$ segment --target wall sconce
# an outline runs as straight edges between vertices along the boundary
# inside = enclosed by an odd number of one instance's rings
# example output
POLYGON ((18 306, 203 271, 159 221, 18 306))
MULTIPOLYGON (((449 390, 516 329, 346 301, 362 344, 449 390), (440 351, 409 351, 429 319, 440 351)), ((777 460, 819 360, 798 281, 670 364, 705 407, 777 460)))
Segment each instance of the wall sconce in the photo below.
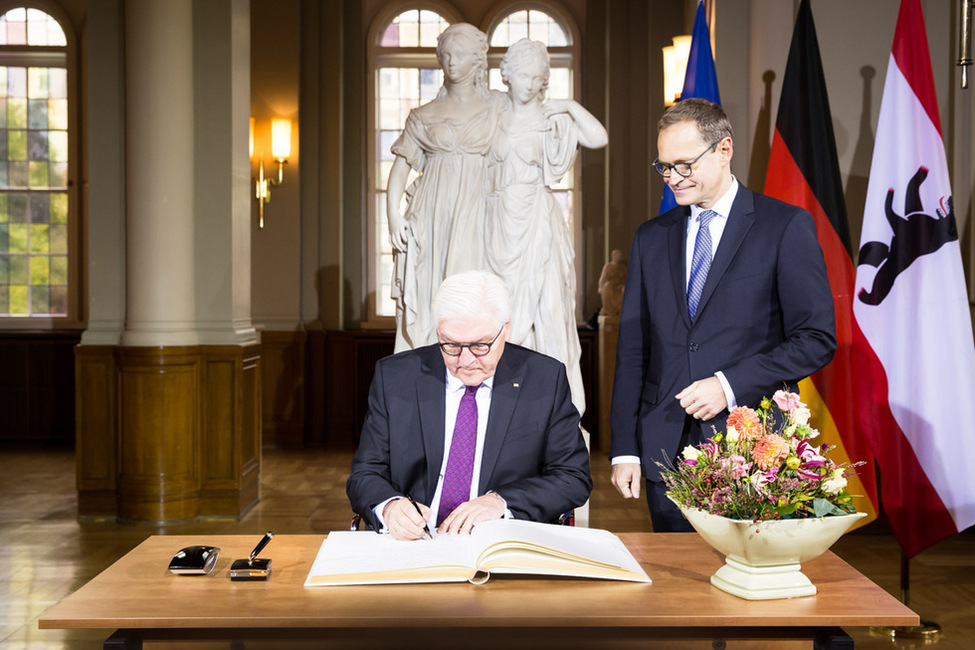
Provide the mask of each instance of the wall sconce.
MULTIPOLYGON (((264 228, 264 205, 270 201, 270 189, 281 185, 283 181, 283 166, 287 164, 290 153, 292 123, 290 119, 284 118, 272 118, 271 123, 271 143, 272 157, 278 166, 276 178, 265 175, 264 160, 264 153, 260 152, 259 159, 258 176, 255 183, 255 197, 259 204, 259 227, 264 228)), ((250 118, 250 155, 252 160, 254 155, 254 118, 250 118)))
POLYGON ((692 38, 692 35, 681 35, 672 38, 672 45, 663 47, 664 97, 664 104, 668 107, 679 101, 683 87, 692 38))

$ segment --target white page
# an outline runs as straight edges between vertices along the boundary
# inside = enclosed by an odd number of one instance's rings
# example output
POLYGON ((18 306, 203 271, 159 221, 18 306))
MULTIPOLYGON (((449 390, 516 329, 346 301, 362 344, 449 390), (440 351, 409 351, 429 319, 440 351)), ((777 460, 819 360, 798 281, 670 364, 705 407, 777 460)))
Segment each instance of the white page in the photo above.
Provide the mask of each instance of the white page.
POLYGON ((521 520, 498 520, 482 524, 474 528, 472 536, 476 550, 481 550, 495 543, 510 539, 525 539, 545 547, 559 550, 570 555, 577 556, 591 563, 599 563, 615 567, 621 567, 643 573, 642 569, 616 535, 606 530, 538 523, 521 520))
POLYGON ((469 535, 438 535, 433 538, 410 541, 399 541, 389 535, 366 531, 336 531, 328 534, 320 549, 312 566, 305 584, 309 585, 308 579, 314 576, 327 576, 392 572, 435 566, 471 567, 472 563, 469 535))

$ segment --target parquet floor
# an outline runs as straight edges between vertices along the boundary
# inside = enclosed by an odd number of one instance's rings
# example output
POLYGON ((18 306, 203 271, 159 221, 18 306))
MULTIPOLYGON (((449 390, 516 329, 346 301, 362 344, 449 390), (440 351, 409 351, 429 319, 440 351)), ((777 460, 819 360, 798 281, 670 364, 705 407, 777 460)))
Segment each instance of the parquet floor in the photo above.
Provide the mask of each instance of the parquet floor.
MULTIPOLYGON (((36 618, 151 534, 244 533, 258 537, 268 530, 291 533, 322 533, 347 527, 350 512, 344 489, 352 450, 320 449, 298 451, 264 450, 261 503, 241 519, 204 519, 162 527, 119 524, 113 521, 77 521, 73 449, 12 449, 4 447, 0 449, 0 647, 7 649, 100 649, 106 631, 38 630, 36 618)), ((923 617, 942 625, 943 635, 936 647, 948 649, 975 648, 975 534, 968 533, 940 542, 911 562, 912 586, 909 605, 923 617)), ((890 592, 899 596, 899 549, 889 533, 868 528, 843 537, 832 550, 890 592)), ((594 490, 591 501, 590 525, 618 532, 651 530, 643 501, 621 500, 610 485, 607 455, 596 452, 593 458, 594 490)), ((859 649, 920 647, 921 643, 907 640, 896 642, 870 635, 870 630, 849 630, 859 649)))

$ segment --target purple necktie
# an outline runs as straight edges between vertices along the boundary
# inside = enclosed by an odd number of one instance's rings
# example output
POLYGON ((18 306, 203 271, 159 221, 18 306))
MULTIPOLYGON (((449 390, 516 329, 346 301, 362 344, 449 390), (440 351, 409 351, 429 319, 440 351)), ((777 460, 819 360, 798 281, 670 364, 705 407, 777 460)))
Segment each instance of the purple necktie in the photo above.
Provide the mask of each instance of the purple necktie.
POLYGON ((459 505, 469 500, 475 454, 478 416, 476 398, 476 393, 481 384, 474 386, 467 386, 459 406, 445 471, 436 526, 439 527, 445 518, 459 505))
POLYGON ((713 255, 712 248, 712 241, 709 226, 712 219, 719 215, 711 210, 703 210, 699 216, 699 226, 692 257, 691 270, 687 293, 687 298, 689 314, 692 321, 694 320, 713 255))

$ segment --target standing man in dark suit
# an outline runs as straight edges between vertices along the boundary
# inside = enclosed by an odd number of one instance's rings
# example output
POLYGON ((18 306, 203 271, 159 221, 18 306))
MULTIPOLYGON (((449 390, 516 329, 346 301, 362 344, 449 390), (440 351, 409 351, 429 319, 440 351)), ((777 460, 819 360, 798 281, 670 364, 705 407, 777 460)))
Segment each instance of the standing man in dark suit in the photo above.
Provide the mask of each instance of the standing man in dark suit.
POLYGON ((738 406, 756 406, 762 397, 786 386, 795 391, 798 381, 828 364, 836 348, 833 301, 813 219, 808 211, 745 189, 732 174, 733 131, 722 107, 702 99, 687 99, 669 108, 658 122, 658 158, 653 165, 673 191, 679 206, 639 226, 632 245, 621 315, 611 413, 612 482, 624 498, 639 498, 642 477, 647 477, 647 495, 654 531, 693 531, 668 498, 655 461, 673 465, 684 446, 699 444, 711 434, 711 424, 722 430, 729 411, 738 406))
POLYGON ((449 276, 436 292, 432 307, 439 343, 387 357, 377 364, 369 396, 369 408, 346 488, 354 511, 371 523, 376 530, 387 531, 399 539, 417 539, 425 536, 424 526, 433 521, 440 532, 467 533, 480 522, 505 517, 548 522, 585 503, 592 489, 588 453, 580 428, 580 416, 572 403, 564 364, 506 341, 510 330, 508 293, 503 281, 488 272, 472 271, 449 276))

